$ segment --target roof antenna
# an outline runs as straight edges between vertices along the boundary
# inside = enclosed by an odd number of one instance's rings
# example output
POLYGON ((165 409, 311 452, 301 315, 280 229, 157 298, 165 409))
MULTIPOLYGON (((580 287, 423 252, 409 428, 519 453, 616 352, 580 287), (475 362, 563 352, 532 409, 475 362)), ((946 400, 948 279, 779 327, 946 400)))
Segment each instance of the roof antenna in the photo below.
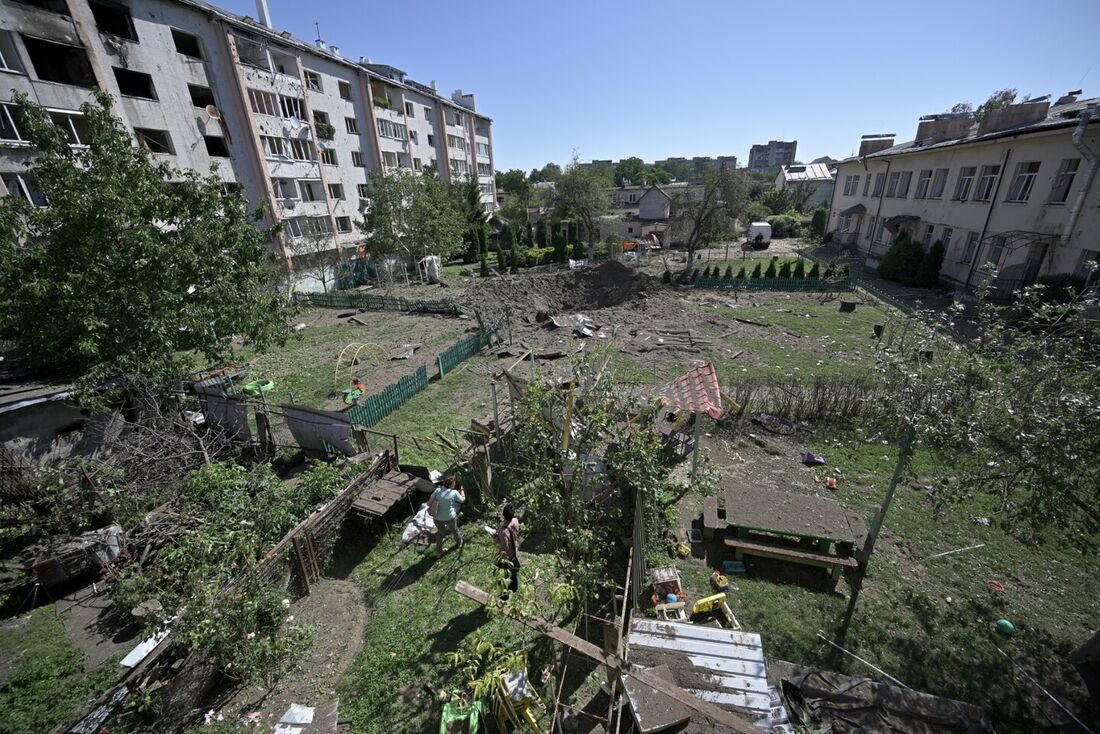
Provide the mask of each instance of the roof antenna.
POLYGON ((320 34, 319 26, 319 22, 315 22, 315 26, 317 34, 317 36, 316 40, 318 43, 322 41, 322 38, 320 34))

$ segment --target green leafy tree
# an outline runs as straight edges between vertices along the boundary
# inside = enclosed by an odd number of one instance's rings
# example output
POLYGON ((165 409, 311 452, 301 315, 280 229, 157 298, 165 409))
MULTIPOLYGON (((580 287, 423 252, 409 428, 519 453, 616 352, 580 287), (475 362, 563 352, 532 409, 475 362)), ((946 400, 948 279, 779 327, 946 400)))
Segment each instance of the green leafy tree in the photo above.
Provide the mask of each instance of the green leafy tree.
POLYGON ((623 186, 625 181, 629 181, 635 185, 640 185, 647 181, 646 175, 649 169, 640 157, 630 157, 619 161, 614 168, 614 182, 616 186, 623 186))
POLYGON ((714 242, 734 235, 738 218, 747 202, 745 184, 741 175, 723 166, 719 171, 711 171, 704 174, 702 191, 697 195, 693 192, 684 192, 674 196, 670 208, 671 228, 681 233, 687 254, 686 270, 690 270, 697 250, 714 242))
POLYGON ((496 183, 498 190, 499 190, 526 201, 530 198, 531 188, 531 183, 524 171, 517 169, 511 169, 507 171, 497 171, 495 175, 496 183))
POLYGON ((532 184, 546 182, 556 182, 562 177, 562 170, 559 164, 553 163, 549 163, 540 169, 533 169, 529 175, 529 179, 532 184))
POLYGON ((975 110, 975 116, 979 124, 989 113, 1015 103, 1017 94, 1017 90, 1013 88, 1004 88, 993 93, 975 110))
POLYGON ((524 247, 533 247, 537 246, 533 236, 532 224, 528 220, 525 224, 525 235, 523 243, 522 243, 524 247))
POLYGON ((939 282, 939 276, 945 254, 945 249, 941 241, 937 240, 923 257, 913 282, 917 286, 928 288, 935 288, 939 282))
POLYGON ((901 232, 879 262, 878 273, 881 277, 898 282, 909 284, 914 283, 915 277, 921 267, 924 257, 924 251, 919 243, 911 239, 907 232, 901 232))
POLYGON ((476 177, 470 176, 463 181, 452 186, 465 224, 465 229, 462 239, 464 246, 464 262, 471 263, 480 260, 484 261, 488 238, 488 221, 481 198, 480 186, 476 177))
POLYGON ((795 208, 795 197, 793 187, 780 188, 774 187, 765 191, 759 200, 762 205, 766 207, 771 215, 778 215, 783 214, 795 208))
POLYGON ((587 255, 592 259, 599 230, 599 219, 609 211, 611 202, 610 194, 601 178, 580 166, 575 154, 572 161, 556 184, 553 200, 553 206, 558 216, 564 219, 575 219, 582 225, 587 237, 587 255))
POLYGON ((828 218, 828 207, 824 206, 820 206, 813 211, 811 219, 811 231, 815 237, 823 237, 827 226, 828 218))
POLYGON ((88 385, 121 375, 139 375, 155 381, 174 379, 194 369, 199 356, 208 363, 227 361, 233 354, 233 340, 240 336, 260 349, 284 337, 288 305, 273 286, 275 259, 267 246, 274 232, 256 227, 257 213, 251 212, 242 193, 226 193, 220 180, 157 162, 141 149, 110 110, 110 96, 100 93, 82 107, 85 146, 72 147, 64 128, 54 125, 46 110, 16 95, 21 128, 35 153, 28 175, 50 206, 41 209, 18 197, 0 198, 0 337, 16 342, 26 363, 36 370, 79 374, 88 385))

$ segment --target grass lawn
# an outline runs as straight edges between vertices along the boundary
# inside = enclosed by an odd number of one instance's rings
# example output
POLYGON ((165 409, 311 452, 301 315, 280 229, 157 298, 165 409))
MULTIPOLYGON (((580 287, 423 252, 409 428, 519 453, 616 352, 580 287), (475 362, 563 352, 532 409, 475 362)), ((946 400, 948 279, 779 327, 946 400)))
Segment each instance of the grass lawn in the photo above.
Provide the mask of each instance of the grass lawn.
POLYGON ((83 670, 84 653, 72 645, 51 604, 37 608, 22 617, 6 620, 0 627, 0 661, 4 661, 0 682, 0 733, 46 732, 79 713, 119 677, 121 654, 112 657, 93 670, 83 670))
MULTIPOLYGON (((921 483, 911 477, 899 484, 843 646, 915 689, 982 705, 1000 733, 1050 731, 1047 714, 1061 722, 1065 718, 996 651, 994 643, 1018 660, 1040 682, 1062 699, 1080 706, 1083 688, 1076 673, 1065 662, 1066 654, 1095 631, 1095 580, 1100 574, 1100 558, 1075 549, 1053 534, 1040 546, 1027 545, 983 519, 992 516, 992 502, 978 497, 936 514, 921 483), (993 631, 994 621, 1008 617, 1018 630, 1010 639, 993 631), (932 559, 935 554, 980 544, 984 547, 932 559), (1003 582, 1005 591, 992 590, 989 581, 1003 582)), ((806 569, 794 578, 785 575, 798 567, 750 558, 750 574, 731 578, 730 606, 746 629, 761 633, 767 656, 882 679, 874 671, 829 647, 815 635, 819 631, 832 640, 844 621, 850 585, 842 579, 835 592, 823 590, 824 571, 806 569)), ((837 498, 845 507, 869 521, 880 502, 894 466, 896 447, 863 439, 854 431, 822 431, 806 441, 806 449, 826 455, 830 467, 840 469, 837 498)), ((701 559, 680 561, 687 585, 701 594, 707 589, 711 568, 701 559)), ((932 468, 928 456, 918 453, 913 464, 916 478, 932 468)))

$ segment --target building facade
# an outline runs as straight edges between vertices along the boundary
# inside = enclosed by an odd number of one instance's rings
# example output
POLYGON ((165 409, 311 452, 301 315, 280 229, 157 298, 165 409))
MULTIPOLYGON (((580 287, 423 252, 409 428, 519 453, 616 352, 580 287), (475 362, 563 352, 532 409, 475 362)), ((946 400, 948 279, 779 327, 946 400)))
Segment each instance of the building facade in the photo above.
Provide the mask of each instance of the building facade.
POLYGON ((98 87, 113 96, 113 111, 150 155, 182 169, 211 172, 228 186, 242 186, 251 204, 264 210, 265 225, 283 224, 275 249, 291 270, 320 251, 338 249, 346 256, 356 257, 364 238, 355 225, 369 205, 368 173, 373 170, 435 170, 445 182, 477 177, 487 213, 496 209, 491 120, 476 110, 475 96, 458 91, 446 98, 432 85, 419 84, 394 67, 345 58, 337 47, 303 41, 271 27, 265 0, 257 0, 258 21, 195 0, 0 0, 0 168, 5 194, 22 196, 42 204, 25 172, 30 153, 10 103, 16 92, 43 106, 78 146, 84 129, 80 109, 98 87))
POLYGON ((1100 158, 1100 98, 1078 101, 1071 93, 1052 104, 1044 99, 1015 104, 990 113, 979 123, 971 113, 934 115, 921 118, 914 141, 895 145, 892 136, 864 136, 859 155, 839 162, 829 224, 835 240, 858 251, 874 265, 903 231, 927 248, 939 240, 946 249, 940 281, 970 291, 985 280, 983 265, 990 262, 999 272, 993 288, 1002 296, 1047 274, 1087 274, 1100 257, 1100 189, 1093 183, 1100 158))
POLYGON ((751 147, 747 167, 750 171, 759 172, 779 169, 780 167, 793 164, 796 159, 797 141, 780 141, 772 140, 765 144, 756 144, 751 147))
POLYGON ((789 187, 810 189, 805 206, 809 208, 814 208, 821 204, 830 202, 833 195, 836 169, 824 163, 814 163, 816 164, 783 166, 777 175, 774 183, 777 188, 784 189, 789 187))

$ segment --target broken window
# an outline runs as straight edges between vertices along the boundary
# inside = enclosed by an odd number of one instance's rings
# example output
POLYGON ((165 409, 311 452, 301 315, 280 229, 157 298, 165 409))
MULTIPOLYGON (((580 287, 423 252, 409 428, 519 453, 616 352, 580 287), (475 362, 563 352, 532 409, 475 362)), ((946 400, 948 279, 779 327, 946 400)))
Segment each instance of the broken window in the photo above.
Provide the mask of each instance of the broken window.
POLYGON ((213 157, 229 157, 229 151, 224 137, 218 136, 212 136, 206 135, 204 139, 208 154, 213 157))
POLYGON ((349 82, 343 81, 339 81, 338 84, 340 97, 346 100, 351 100, 351 87, 349 82))
POLYGON ((332 149, 325 149, 321 151, 321 161, 323 164, 333 166, 337 165, 337 158, 336 151, 332 149))
POLYGON ((324 198, 321 192, 321 185, 320 180, 310 179, 300 179, 298 184, 301 195, 301 199, 306 202, 312 202, 323 201, 324 198))
POLYGON ((337 230, 342 233, 348 233, 352 231, 351 220, 349 216, 338 216, 336 218, 337 230))
POLYGON ((204 108, 208 106, 217 106, 211 89, 205 86, 189 84, 188 87, 193 106, 197 108, 204 108))
POLYGON ((312 91, 323 92, 323 87, 321 77, 321 75, 315 71, 305 70, 304 72, 305 86, 312 91))
POLYGON ((285 96, 280 96, 279 101, 282 117, 287 118, 305 119, 304 108, 304 103, 302 99, 285 96))
POLYGON ((279 137, 267 136, 261 136, 261 140, 266 156, 270 158, 283 158, 288 157, 284 139, 279 137))
POLYGON ((50 110, 49 115, 53 123, 64 131, 68 137, 71 145, 78 146, 86 145, 88 137, 87 124, 82 114, 78 112, 73 112, 50 110))
POLYGON ((0 105, 0 141, 9 142, 27 142, 21 131, 19 126, 20 116, 19 108, 13 104, 4 103, 0 105))
POLYGON ((301 228, 303 233, 309 235, 315 235, 330 234, 332 231, 330 219, 326 216, 320 217, 309 217, 300 219, 301 228))
POLYGON ((200 41, 198 37, 192 34, 173 28, 172 35, 175 47, 177 52, 194 59, 203 59, 200 41))
POLYGON ((298 218, 285 219, 286 230, 289 235, 296 238, 302 236, 302 229, 298 218))
POLYGON ((97 83, 85 50, 81 48, 24 35, 22 38, 35 73, 40 80, 90 88, 94 87, 97 83))
POLYGON ((314 161, 315 157, 314 148, 312 143, 308 141, 304 141, 296 139, 292 139, 287 142, 289 142, 288 151, 291 157, 296 160, 305 161, 314 161))
POLYGON ((343 185, 338 183, 328 184, 329 197, 336 200, 345 200, 343 185))
POLYGON ((46 198, 37 192, 27 176, 23 174, 13 173, 5 173, 0 176, 9 196, 25 199, 33 205, 40 208, 47 206, 46 198))
POLYGON ((297 76, 297 66, 295 56, 277 49, 270 49, 269 51, 271 60, 274 70, 287 75, 297 76))
POLYGON ((22 65, 19 59, 19 55, 9 31, 0 31, 0 71, 5 71, 17 73, 25 73, 22 65))
POLYGON ((348 133, 353 135, 358 134, 358 126, 357 119, 353 117, 346 117, 345 119, 346 129, 348 133))
POLYGON ((272 70, 270 57, 265 46, 258 42, 243 36, 237 36, 237 48, 239 60, 242 64, 268 71, 272 70))
POLYGON ((151 75, 144 73, 115 67, 113 69, 120 92, 124 96, 136 97, 145 99, 156 100, 157 96, 151 75))
POLYGON ((249 88, 248 92, 251 108, 254 113, 274 116, 278 116, 277 100, 275 95, 271 93, 259 90, 249 88))
POLYGON ((132 41, 139 41, 133 24, 131 15, 127 7, 102 0, 89 0, 89 6, 97 27, 101 32, 132 41))
POLYGON ((368 184, 357 184, 357 193, 360 198, 367 198, 369 195, 369 188, 368 184))
POLYGON ((168 131, 134 127, 134 133, 139 146, 151 153, 164 154, 172 154, 173 152, 168 131))

